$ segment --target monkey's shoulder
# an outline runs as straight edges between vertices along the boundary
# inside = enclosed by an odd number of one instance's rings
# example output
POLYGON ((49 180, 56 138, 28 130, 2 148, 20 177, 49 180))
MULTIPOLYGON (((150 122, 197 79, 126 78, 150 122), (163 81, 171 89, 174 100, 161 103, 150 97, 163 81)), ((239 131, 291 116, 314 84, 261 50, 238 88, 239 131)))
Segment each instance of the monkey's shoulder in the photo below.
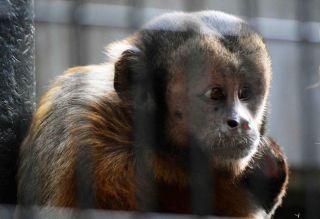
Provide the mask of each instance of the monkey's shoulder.
MULTIPOLYGON (((96 167, 91 176, 98 183, 114 185, 111 183, 105 183, 106 179, 115 180, 122 177, 120 169, 128 171, 130 159, 131 138, 130 111, 125 103, 121 102, 113 89, 113 67, 106 65, 71 68, 56 80, 50 89, 43 97, 34 115, 30 130, 21 148, 20 154, 19 185, 19 199, 21 203, 27 203, 46 204, 50 201, 53 205, 62 206, 74 206, 76 198, 75 188, 76 166, 86 167, 92 165, 96 167), (115 167, 110 169, 105 170, 104 165, 115 167), (101 172, 106 173, 102 178, 101 172), (51 179, 46 182, 42 179, 51 179)), ((108 193, 112 193, 112 188, 101 187, 108 193)))
POLYGON ((49 134, 53 136, 59 130, 58 136, 66 132, 67 128, 72 126, 77 127, 75 123, 84 122, 83 118, 88 115, 90 111, 94 111, 94 107, 103 108, 106 104, 111 105, 118 100, 117 96, 113 90, 113 70, 112 66, 106 65, 88 66, 71 68, 56 79, 49 90, 43 96, 33 117, 30 133, 33 137, 49 134))

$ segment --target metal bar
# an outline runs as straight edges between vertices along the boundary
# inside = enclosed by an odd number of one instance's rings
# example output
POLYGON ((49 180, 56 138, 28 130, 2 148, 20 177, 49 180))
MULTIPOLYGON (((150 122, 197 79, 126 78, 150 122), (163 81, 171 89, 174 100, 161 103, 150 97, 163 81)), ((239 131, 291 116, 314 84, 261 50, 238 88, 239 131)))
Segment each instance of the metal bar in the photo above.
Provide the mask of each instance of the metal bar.
POLYGON ((187 11, 194 11, 203 10, 205 8, 205 4, 204 0, 196 0, 198 1, 190 0, 184 0, 184 10, 187 11))
POLYGON ((201 150, 201 147, 197 141, 193 139, 190 139, 190 175, 191 195, 192 201, 191 199, 192 212, 197 215, 213 215, 214 199, 214 179, 212 167, 212 162, 209 157, 205 152, 201 150))
POLYGON ((249 19, 257 17, 257 15, 260 13, 256 10, 258 10, 258 1, 252 0, 244 0, 243 4, 240 5, 242 6, 240 10, 242 11, 245 16, 249 19))
MULTIPOLYGON (((113 219, 130 219, 135 218, 137 214, 136 212, 120 211, 114 211, 94 210, 90 209, 88 210, 84 210, 65 208, 61 208, 53 207, 47 208, 35 207, 34 210, 37 216, 32 219, 74 219, 76 215, 83 218, 90 219, 104 219, 108 218, 113 219), (87 217, 81 217, 85 215, 87 217)), ((166 214, 149 213, 145 213, 140 216, 141 219, 168 219, 166 218, 173 219, 199 219, 199 217, 190 215, 166 214)), ((207 219, 235 219, 237 218, 225 217, 219 217, 211 216, 209 217, 204 217, 207 219)), ((0 206, 0 212, 10 210, 7 206, 0 206)), ((25 216, 20 218, 25 219, 25 216)), ((7 217, 11 219, 13 217, 7 217)), ((14 208, 11 210, 14 211, 14 208)), ((3 217, 0 218, 3 219, 3 217)))
MULTIPOLYGON (((139 23, 144 23, 148 21, 152 18, 164 13, 170 12, 171 10, 160 9, 156 8, 133 8, 133 6, 112 5, 93 3, 86 3, 81 6, 81 17, 80 24, 86 26, 97 26, 123 28, 132 28, 137 25, 128 24, 128 12, 135 11, 135 14, 140 16, 140 20, 139 23)), ((297 27, 304 29, 304 41, 311 43, 320 43, 320 35, 319 31, 320 27, 320 22, 310 21, 305 21, 303 22, 295 20, 257 17, 250 18, 250 23, 268 40, 280 40, 298 42, 302 40, 300 35, 296 31, 297 27)), ((62 24, 71 24, 72 20, 70 17, 70 11, 72 10, 72 6, 69 2, 53 1, 49 2, 38 2, 35 6, 36 17, 35 18, 36 22, 44 22, 62 24)))
MULTIPOLYGON (((212 162, 207 154, 201 150, 200 143, 195 139, 190 138, 189 141, 190 152, 189 153, 189 163, 190 179, 191 207, 192 213, 196 215, 212 215, 214 206, 214 180, 212 166, 212 162)), ((184 0, 184 11, 196 11, 205 8, 205 2, 202 0, 192 1, 194 0, 184 0)), ((189 69, 196 69, 193 67, 191 67, 192 63, 188 63, 189 69)), ((192 120, 190 117, 194 114, 190 112, 189 115, 190 124, 192 120)), ((186 91, 184 92, 188 93, 188 90, 193 88, 185 87, 186 91)), ((191 71, 187 76, 195 75, 191 71)), ((190 105, 187 104, 188 109, 190 109, 190 105)), ((191 79, 186 80, 190 81, 191 79)))
MULTIPOLYGON (((135 179, 137 188, 136 195, 137 210, 143 212, 155 211, 157 207, 157 193, 151 165, 150 167, 150 162, 154 157, 154 148, 156 143, 155 132, 155 112, 149 110, 146 102, 148 101, 142 97, 148 87, 153 86, 153 81, 148 81, 144 80, 135 85, 135 87, 132 91, 133 105, 133 120, 134 142, 133 144, 135 156, 135 173, 136 179, 135 179)), ((128 9, 125 14, 126 15, 127 23, 130 29, 136 29, 142 25, 142 20, 143 16, 139 13, 144 4, 144 0, 130 0, 128 9)), ((148 71, 142 67, 132 68, 132 74, 141 74, 148 75, 143 72, 148 71)), ((145 215, 137 214, 133 218, 144 218, 145 215)), ((153 96, 152 92, 150 95, 153 96)))
POLYGON ((128 16, 126 18, 128 27, 130 27, 130 29, 138 29, 143 23, 143 15, 140 13, 141 11, 144 7, 142 7, 144 2, 144 0, 130 0, 129 2, 129 6, 127 9, 127 13, 124 14, 128 16))
MULTIPOLYGON (((313 50, 306 42, 308 42, 310 37, 304 26, 299 25, 296 31, 302 42, 299 45, 299 62, 300 72, 297 86, 299 90, 300 100, 300 104, 302 108, 300 117, 301 121, 301 152, 306 170, 304 178, 304 190, 305 194, 304 211, 302 217, 310 219, 318 218, 320 213, 318 206, 318 201, 315 195, 319 193, 319 188, 315 179, 314 178, 314 171, 318 168, 317 163, 317 148, 316 141, 318 131, 317 126, 313 117, 317 117, 318 115, 316 108, 316 103, 313 95, 314 89, 305 89, 312 83, 312 79, 316 72, 314 70, 315 62, 313 50)), ((311 17, 309 13, 312 1, 308 0, 304 1, 296 0, 297 18, 301 23, 309 21, 311 17)))
MULTIPOLYGON (((95 207, 95 201, 94 178, 93 180, 94 175, 92 172, 93 167, 92 154, 90 150, 90 145, 82 144, 84 145, 78 145, 76 156, 76 168, 75 172, 76 176, 77 207, 80 209, 87 209, 95 207)), ((86 0, 75 0, 71 2, 72 6, 70 13, 71 17, 72 29, 72 34, 70 39, 71 49, 72 50, 70 60, 72 60, 74 65, 86 65, 86 43, 84 35, 83 26, 80 21, 83 19, 82 7, 86 2, 86 0)), ((80 211, 73 215, 73 218, 89 218, 86 211, 80 211)))
POLYGON ((86 48, 86 42, 83 22, 81 21, 84 19, 85 15, 82 11, 83 9, 83 5, 87 2, 84 0, 75 0, 77 1, 72 1, 71 19, 72 29, 72 35, 70 39, 70 43, 72 46, 71 48, 73 52, 71 54, 70 60, 73 60, 73 65, 83 65, 87 64, 86 61, 87 60, 86 53, 87 53, 86 48))

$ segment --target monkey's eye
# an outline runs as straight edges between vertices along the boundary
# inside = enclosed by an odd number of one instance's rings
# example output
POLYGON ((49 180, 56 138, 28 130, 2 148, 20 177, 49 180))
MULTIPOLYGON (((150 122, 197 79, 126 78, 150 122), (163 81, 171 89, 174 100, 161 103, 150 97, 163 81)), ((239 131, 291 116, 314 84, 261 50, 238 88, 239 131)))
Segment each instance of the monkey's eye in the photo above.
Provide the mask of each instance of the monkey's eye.
POLYGON ((220 88, 213 88, 209 90, 204 94, 207 98, 209 98, 213 100, 223 100, 225 97, 223 90, 220 88))
POLYGON ((240 89, 238 96, 240 100, 245 101, 249 99, 251 95, 251 91, 250 88, 246 87, 244 87, 240 89))

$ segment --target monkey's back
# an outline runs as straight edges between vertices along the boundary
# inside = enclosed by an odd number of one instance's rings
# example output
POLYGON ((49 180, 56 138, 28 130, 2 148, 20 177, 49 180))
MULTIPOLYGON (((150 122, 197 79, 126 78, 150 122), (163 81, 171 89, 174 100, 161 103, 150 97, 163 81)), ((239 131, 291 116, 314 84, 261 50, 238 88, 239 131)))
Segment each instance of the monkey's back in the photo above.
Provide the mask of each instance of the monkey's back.
POLYGON ((130 113, 126 105, 120 102, 113 88, 113 67, 109 64, 97 66, 77 67, 69 70, 55 82, 53 86, 42 99, 34 116, 31 128, 21 148, 20 154, 18 195, 19 203, 29 205, 48 205, 68 207, 91 205, 100 196, 94 194, 108 193, 115 198, 113 204, 117 203, 116 198, 121 199, 125 206, 127 202, 118 196, 117 189, 121 190, 121 194, 126 194, 128 198, 132 185, 128 185, 131 171, 130 166, 131 146, 130 113), (118 177, 122 177, 123 185, 114 185, 118 177), (105 190, 96 192, 96 187, 105 190), (113 188, 108 188, 109 184, 113 188), (103 184, 107 186, 98 185, 103 184))

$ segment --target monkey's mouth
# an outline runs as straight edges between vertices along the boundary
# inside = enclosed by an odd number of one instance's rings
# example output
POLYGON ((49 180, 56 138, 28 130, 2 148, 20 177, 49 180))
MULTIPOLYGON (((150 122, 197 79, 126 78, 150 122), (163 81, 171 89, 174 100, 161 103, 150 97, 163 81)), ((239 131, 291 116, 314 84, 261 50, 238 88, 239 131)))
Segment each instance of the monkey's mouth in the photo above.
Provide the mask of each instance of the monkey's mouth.
POLYGON ((217 135, 219 136, 213 136, 211 137, 207 136, 206 141, 206 143, 202 146, 206 150, 213 154, 214 157, 226 159, 240 159, 245 157, 249 155, 257 146, 259 142, 259 136, 254 134, 248 135, 236 135, 238 134, 231 135, 221 134, 221 133, 217 135))
POLYGON ((253 144, 245 144, 227 145, 219 146, 221 145, 214 145, 212 148, 212 150, 214 157, 222 158, 227 159, 238 159, 243 158, 249 155, 254 148, 256 146, 252 143, 253 144))

